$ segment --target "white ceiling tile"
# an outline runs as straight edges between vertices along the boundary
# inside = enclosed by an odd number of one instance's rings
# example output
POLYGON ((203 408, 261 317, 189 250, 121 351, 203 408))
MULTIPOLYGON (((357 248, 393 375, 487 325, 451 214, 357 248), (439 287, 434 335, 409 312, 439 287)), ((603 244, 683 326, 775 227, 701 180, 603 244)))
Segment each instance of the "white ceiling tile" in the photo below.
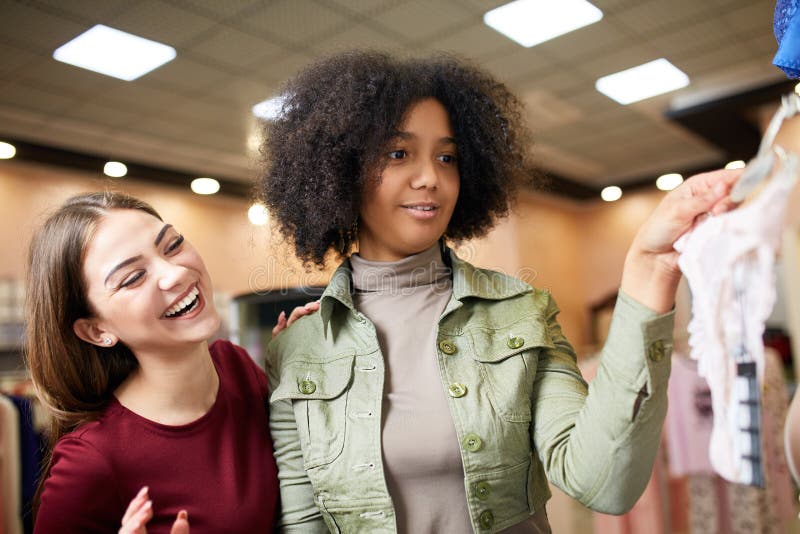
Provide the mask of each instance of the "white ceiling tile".
POLYGON ((347 27, 342 31, 328 37, 310 43, 314 51, 324 55, 343 50, 355 48, 374 48, 384 50, 405 51, 406 47, 395 39, 383 33, 364 24, 357 24, 347 27))
MULTIPOLYGON (((595 80, 601 77, 634 67, 653 60, 658 59, 663 51, 656 51, 653 47, 647 46, 624 46, 592 57, 579 60, 574 67, 581 73, 589 79, 595 80)), ((668 54, 667 59, 672 59, 668 54)))
POLYGON ((283 0, 276 0, 262 5, 257 9, 247 11, 247 17, 239 22, 249 30, 257 33, 275 37, 287 43, 294 43, 304 46, 312 44, 316 40, 338 28, 348 24, 348 19, 329 7, 306 0, 299 1, 283 0))
POLYGON ((179 55, 176 59, 143 76, 140 81, 150 83, 167 85, 183 91, 192 92, 219 83, 229 75, 217 69, 179 55))
POLYGON ((263 0, 161 0, 164 2, 204 16, 222 19, 228 19, 235 18, 248 10, 261 3, 263 0))
POLYGON ((41 54, 29 52, 21 48, 0 42, 0 56, 3 60, 0 64, 0 79, 14 79, 19 77, 20 73, 25 71, 37 65, 50 61, 50 57, 41 54))
POLYGON ((563 35, 535 46, 532 50, 538 50, 551 56, 561 61, 571 62, 583 57, 595 55, 604 50, 621 48, 630 44, 629 38, 625 35, 621 35, 615 26, 611 24, 605 19, 598 22, 563 35))
POLYGON ((406 2, 407 0, 327 0, 329 5, 337 6, 347 12, 356 13, 362 15, 374 15, 390 8, 406 2))
POLYGON ((49 91, 39 85, 22 83, 6 82, 0 88, 0 104, 7 106, 33 111, 37 111, 46 114, 50 114, 62 108, 74 105, 77 100, 75 96, 53 91, 49 91))
POLYGON ((180 47, 186 42, 207 31, 216 25, 216 21, 211 18, 198 15, 189 10, 180 8, 155 0, 137 0, 132 8, 111 19, 107 25, 124 31, 174 47, 178 50, 178 57, 180 57, 180 47))
POLYGON ((250 109, 255 104, 269 98, 275 89, 275 85, 240 76, 230 76, 220 83, 207 87, 203 93, 209 95, 218 100, 237 103, 250 109))
POLYGON ((723 9, 719 10, 719 16, 732 33, 738 33, 747 34, 772 32, 775 7, 775 2, 771 0, 752 0, 749 2, 737 2, 728 9, 723 9))
POLYGON ((186 54, 192 57, 203 57, 232 66, 234 69, 245 70, 251 65, 262 60, 267 57, 278 55, 286 50, 264 38, 236 30, 226 25, 218 25, 214 31, 193 42, 186 50, 186 54))
POLYGON ((144 114, 157 112, 170 109, 188 98, 169 88, 158 87, 142 83, 138 84, 122 83, 111 91, 99 91, 86 96, 98 101, 104 105, 118 107, 136 113, 144 114))
POLYGON ((462 25, 475 22, 476 16, 472 13, 467 11, 457 5, 442 1, 411 0, 372 17, 378 23, 411 41, 420 41, 433 40, 446 33, 457 32, 462 25))
POLYGON ((646 37, 662 31, 667 31, 678 25, 689 24, 693 21, 718 16, 718 13, 705 2, 694 0, 646 0, 615 12, 613 17, 622 23, 630 30, 642 36, 646 37))
POLYGON ((59 108, 58 117, 65 117, 88 122, 111 128, 120 128, 141 120, 141 115, 133 110, 128 110, 118 106, 101 104, 93 100, 83 100, 72 105, 64 105, 59 108))
POLYGON ((558 67, 547 55, 536 52, 535 48, 531 49, 521 47, 517 47, 513 51, 496 57, 492 57, 489 61, 482 61, 483 66, 502 81, 508 83, 514 80, 528 80, 530 76, 544 72, 555 72, 558 67))
POLYGON ((55 49, 87 30, 90 26, 64 19, 28 5, 5 2, 2 7, 2 17, 0 17, 0 39, 4 42, 29 51, 51 56, 55 49))
POLYGON ((271 58, 258 67, 256 74, 260 75, 270 80, 277 80, 280 84, 284 82, 294 75, 305 66, 314 60, 314 56, 304 53, 287 53, 286 55, 271 58))
POLYGON ((77 23, 88 24, 92 25, 105 22, 110 18, 133 7, 133 3, 128 0, 33 0, 27 3, 33 4, 38 8, 54 15, 59 16, 77 23))
POLYGON ((657 51, 662 51, 673 56, 686 53, 693 54, 697 51, 701 51, 726 46, 735 46, 738 38, 721 17, 715 17, 676 27, 671 30, 654 36, 648 39, 649 44, 657 51))
POLYGON ((15 76, 32 84, 38 84, 53 92, 57 91, 66 94, 80 95, 98 92, 112 92, 131 83, 57 61, 51 58, 17 70, 15 76))
POLYGON ((470 58, 478 60, 489 59, 498 55, 514 52, 520 50, 520 45, 479 21, 464 25, 460 29, 441 38, 432 41, 427 45, 433 49, 452 52, 470 58))

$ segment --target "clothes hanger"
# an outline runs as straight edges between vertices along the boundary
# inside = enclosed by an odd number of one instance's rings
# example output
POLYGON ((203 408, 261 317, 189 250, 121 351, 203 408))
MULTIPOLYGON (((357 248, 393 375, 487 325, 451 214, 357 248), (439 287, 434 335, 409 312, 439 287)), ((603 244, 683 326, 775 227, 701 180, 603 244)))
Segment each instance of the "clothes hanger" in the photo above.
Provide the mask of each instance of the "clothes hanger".
POLYGON ((735 202, 741 202, 769 176, 776 166, 776 159, 785 164, 789 160, 797 159, 798 155, 787 152, 783 147, 775 144, 775 139, 785 121, 800 114, 800 93, 791 93, 782 97, 780 106, 772 118, 761 141, 757 155, 750 161, 742 174, 732 189, 730 195, 731 200, 735 202))

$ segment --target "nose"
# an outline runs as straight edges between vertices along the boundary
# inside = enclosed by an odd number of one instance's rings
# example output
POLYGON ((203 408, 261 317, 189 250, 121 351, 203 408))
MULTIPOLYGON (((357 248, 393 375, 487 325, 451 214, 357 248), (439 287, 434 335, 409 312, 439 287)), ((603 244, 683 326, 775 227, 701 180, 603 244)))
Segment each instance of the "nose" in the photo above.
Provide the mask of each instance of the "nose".
POLYGON ((157 267, 158 286, 160 290, 165 291, 173 290, 181 284, 187 272, 186 268, 180 265, 171 262, 165 259, 161 259, 157 267))
POLYGON ((426 188, 435 190, 438 186, 439 179, 438 172, 435 161, 425 158, 420 163, 415 172, 411 181, 411 187, 414 189, 421 189, 426 188))

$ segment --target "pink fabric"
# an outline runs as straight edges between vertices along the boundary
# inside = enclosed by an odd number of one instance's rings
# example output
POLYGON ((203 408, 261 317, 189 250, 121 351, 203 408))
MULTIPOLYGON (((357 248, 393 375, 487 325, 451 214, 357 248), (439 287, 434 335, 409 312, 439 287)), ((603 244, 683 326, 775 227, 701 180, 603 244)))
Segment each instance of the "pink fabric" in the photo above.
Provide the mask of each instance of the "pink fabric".
POLYGON ((709 456, 709 446, 713 424, 710 391, 707 381, 698 374, 696 362, 676 352, 673 357, 671 374, 668 387, 668 410, 665 423, 666 429, 665 435, 669 461, 669 472, 672 477, 680 477, 692 474, 712 474, 713 470, 709 456))

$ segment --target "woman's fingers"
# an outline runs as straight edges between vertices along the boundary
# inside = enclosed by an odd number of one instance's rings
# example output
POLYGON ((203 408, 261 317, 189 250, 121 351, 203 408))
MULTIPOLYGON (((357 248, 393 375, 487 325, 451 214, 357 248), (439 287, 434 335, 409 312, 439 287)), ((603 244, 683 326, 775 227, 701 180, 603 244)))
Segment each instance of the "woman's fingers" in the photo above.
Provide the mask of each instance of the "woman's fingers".
POLYGON ((306 304, 305 306, 295 308, 292 312, 288 320, 287 327, 292 324, 301 317, 318 311, 320 305, 319 301, 315 301, 306 304))
POLYGON ((171 528, 170 534, 189 534, 190 530, 188 519, 188 512, 182 509, 178 514, 176 519, 171 528))
POLYGON ((124 520, 118 534, 146 534, 146 530, 145 526, 152 518, 153 513, 152 506, 152 501, 147 500, 136 512, 125 521, 124 520))
POLYGON ((128 506, 122 519, 122 523, 124 524, 139 511, 148 500, 148 494, 149 488, 146 486, 141 488, 135 497, 131 501, 128 506))
POLYGON ((288 319, 286 317, 285 311, 282 311, 278 318, 278 322, 272 331, 272 336, 274 337, 283 330, 291 325, 301 317, 311 314, 319 310, 320 304, 319 300, 307 303, 303 306, 296 307, 291 313, 288 319))
POLYGON ((272 331, 272 336, 274 337, 280 332, 287 327, 287 323, 286 316, 283 310, 278 317, 278 321, 276 325, 272 331))

